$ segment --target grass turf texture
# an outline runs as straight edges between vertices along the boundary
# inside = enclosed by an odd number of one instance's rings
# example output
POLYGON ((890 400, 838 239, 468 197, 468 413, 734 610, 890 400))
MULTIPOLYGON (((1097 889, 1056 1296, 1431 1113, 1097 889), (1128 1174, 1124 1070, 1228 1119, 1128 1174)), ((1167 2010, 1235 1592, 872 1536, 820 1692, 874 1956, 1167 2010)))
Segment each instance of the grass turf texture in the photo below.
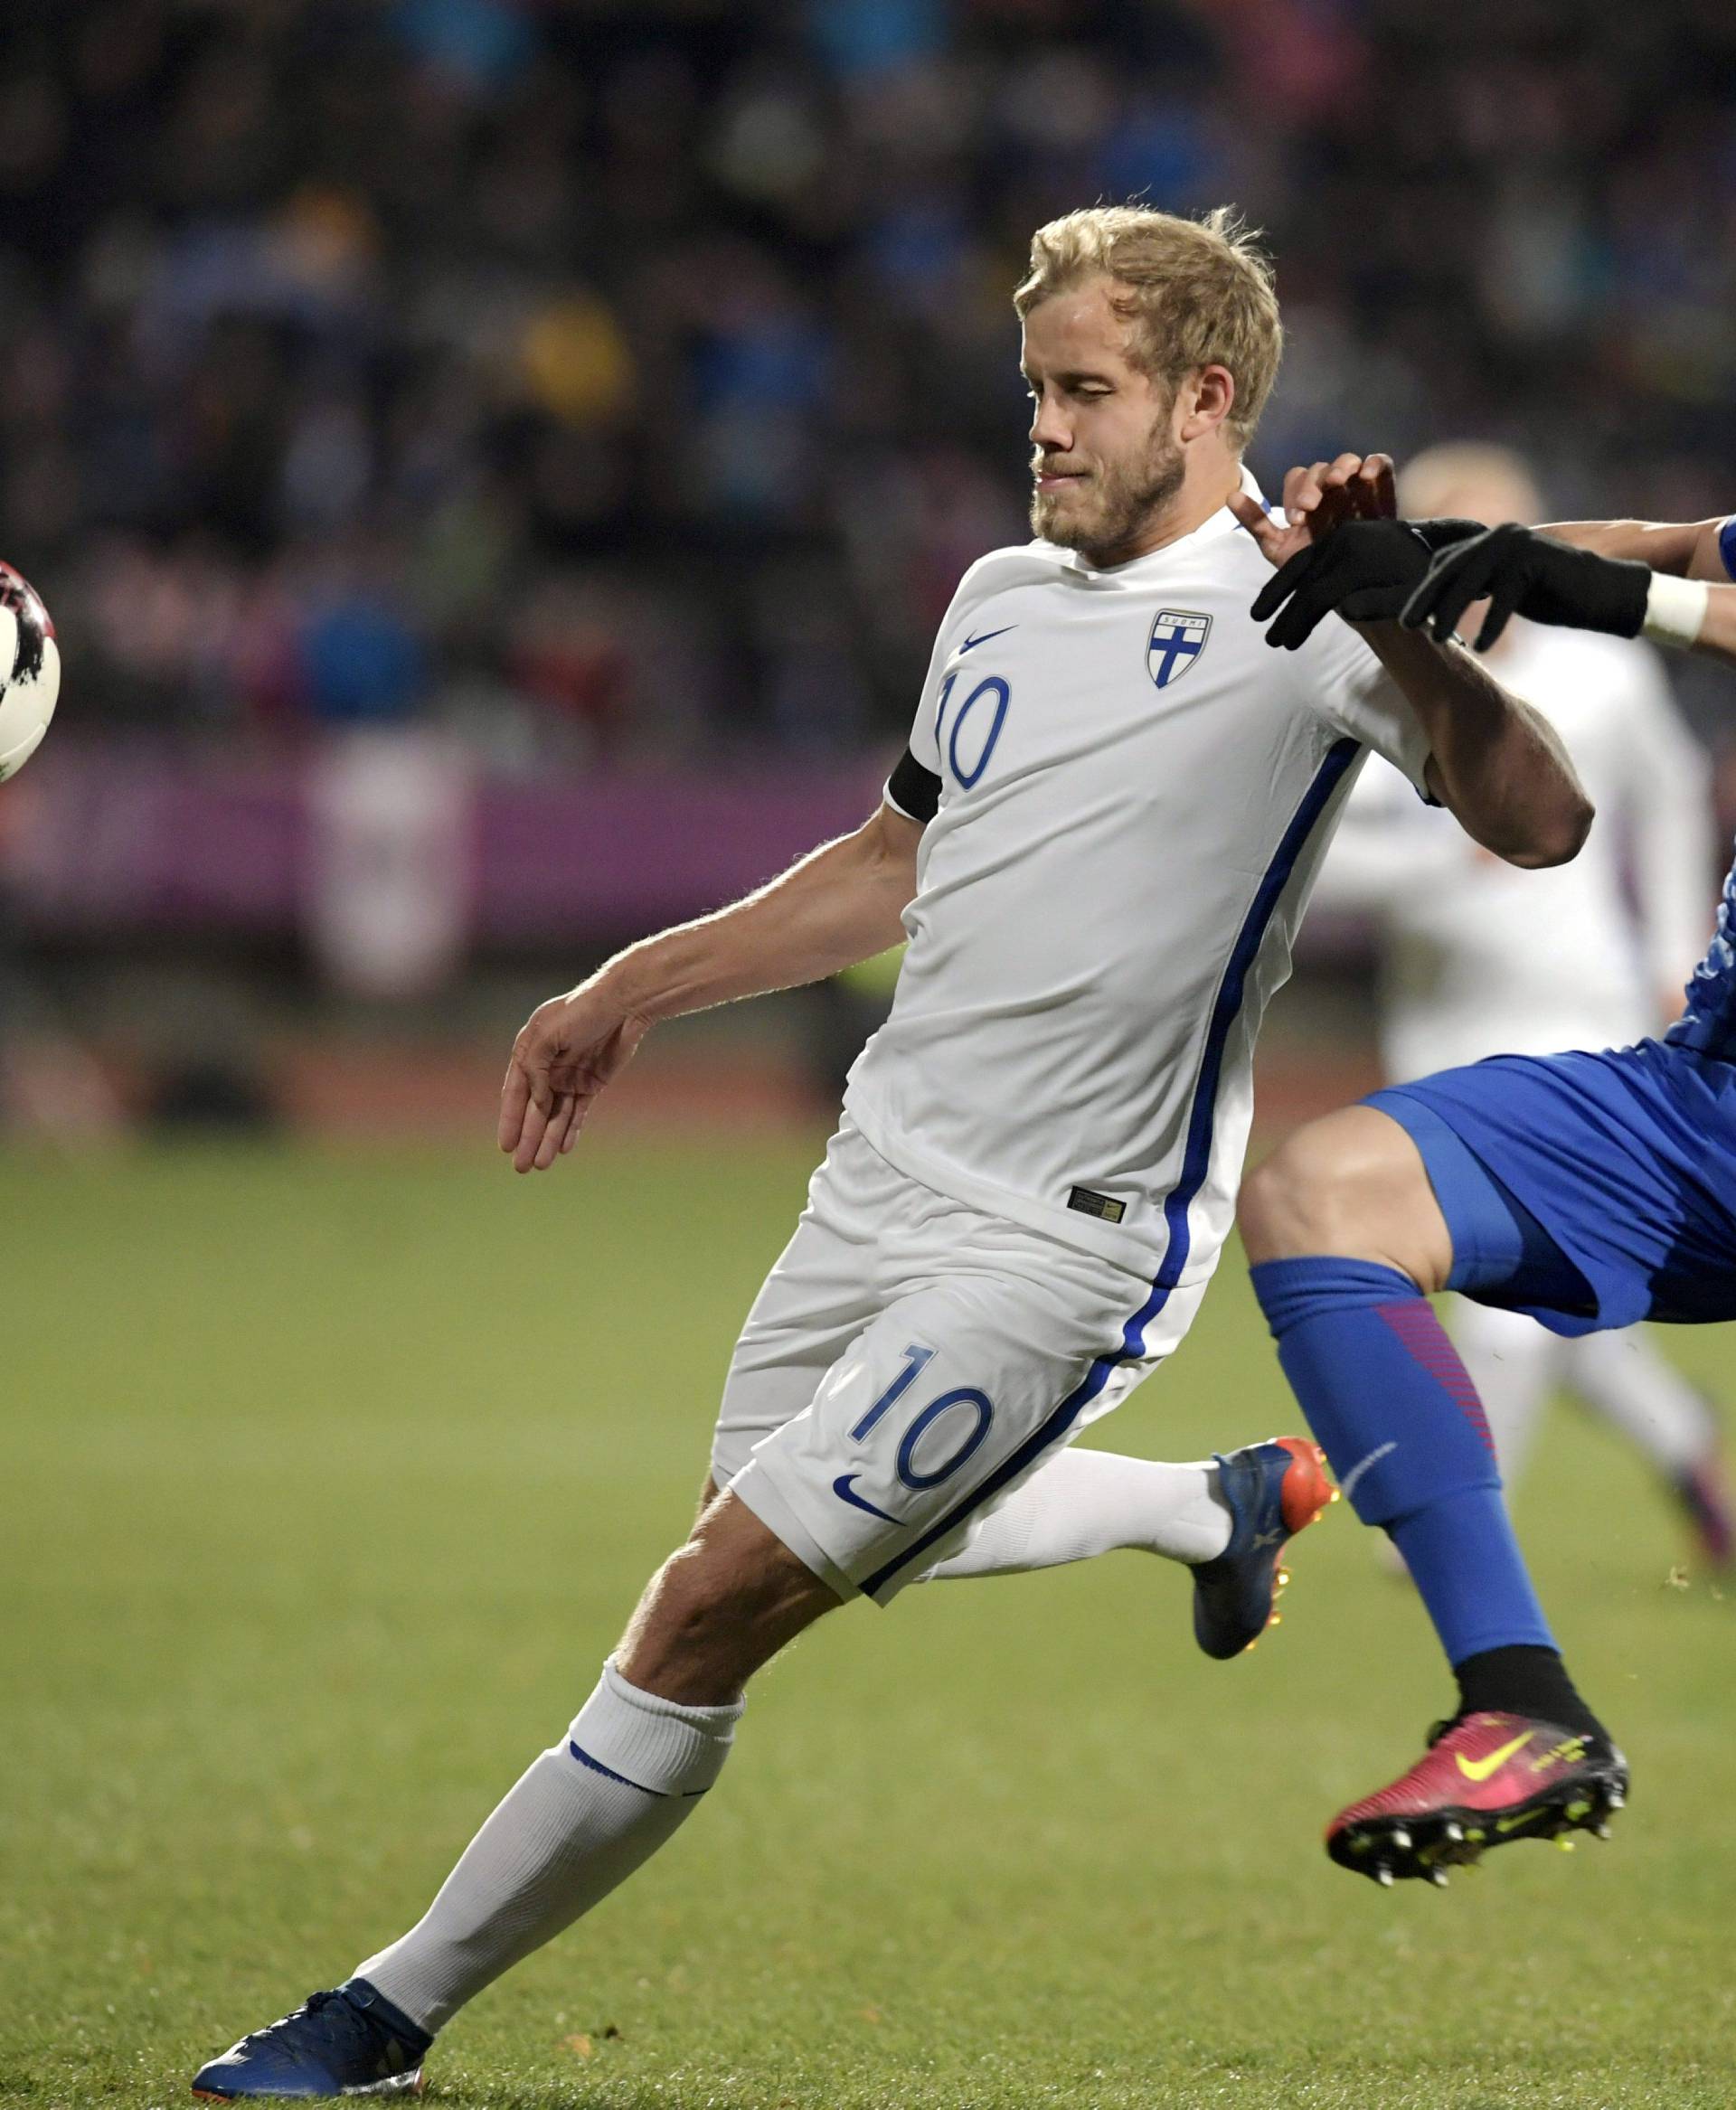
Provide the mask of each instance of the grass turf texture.
MULTIPOLYGON (((36 2106, 176 2104, 199 2061, 326 1983, 416 1916, 477 1821, 582 1700, 642 1579, 684 1527, 732 1331, 796 1212, 810 1151, 602 1145, 543 1181, 517 1182, 490 1160, 235 1152, 6 1165, 5 1416, 4 1865, 0 1869, 0 2102, 36 2106)), ((1572 1660, 1636 1761, 1636 1795, 1608 1847, 1507 1849, 1443 1896, 1417 1884, 1388 1895, 1329 1866, 1318 1833, 1331 1812, 1407 1764, 1449 1691, 1420 1611, 1342 1508, 1298 1547, 1287 1624, 1252 1657, 1212 1666, 1191 1646, 1185 1577, 1134 1554, 1048 1575, 939 1585, 836 1615, 760 1682, 722 1790, 639 1879, 461 2016, 431 2058, 431 2102, 542 2106, 1298 2105, 1309 2110, 1730 2104, 1736 2030, 1729 1921, 1736 1603, 1665 1581, 1678 1551, 1670 1518, 1630 1457, 1566 1414, 1554 1421, 1522 1502, 1524 1531, 1572 1660)), ((1184 1457, 1295 1423, 1239 1265, 1229 1263, 1179 1358, 1097 1433, 1101 1441, 1184 1457)), ((1707 1377, 1728 1357, 1727 1337, 1678 1332, 1671 1346, 1707 1377)))

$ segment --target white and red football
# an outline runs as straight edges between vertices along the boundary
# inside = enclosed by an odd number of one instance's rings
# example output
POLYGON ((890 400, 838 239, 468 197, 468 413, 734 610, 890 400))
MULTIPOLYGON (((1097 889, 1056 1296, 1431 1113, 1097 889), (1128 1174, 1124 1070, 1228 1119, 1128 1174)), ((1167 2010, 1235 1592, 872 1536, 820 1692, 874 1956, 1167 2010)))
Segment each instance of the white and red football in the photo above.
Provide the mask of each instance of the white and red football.
POLYGON ((40 597, 14 569, 0 561, 0 782, 16 773, 39 745, 52 717, 60 690, 61 666, 53 624, 40 597))

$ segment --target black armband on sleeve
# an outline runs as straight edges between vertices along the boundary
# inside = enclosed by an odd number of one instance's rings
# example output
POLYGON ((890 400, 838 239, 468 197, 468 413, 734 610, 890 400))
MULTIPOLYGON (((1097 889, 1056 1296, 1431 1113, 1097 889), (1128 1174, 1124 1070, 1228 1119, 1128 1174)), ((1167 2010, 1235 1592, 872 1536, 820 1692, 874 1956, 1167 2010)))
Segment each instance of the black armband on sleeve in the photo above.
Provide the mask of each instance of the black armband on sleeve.
POLYGON ((909 819, 926 824, 937 813, 941 783, 940 777, 919 762, 908 747, 887 781, 884 793, 889 802, 909 819))

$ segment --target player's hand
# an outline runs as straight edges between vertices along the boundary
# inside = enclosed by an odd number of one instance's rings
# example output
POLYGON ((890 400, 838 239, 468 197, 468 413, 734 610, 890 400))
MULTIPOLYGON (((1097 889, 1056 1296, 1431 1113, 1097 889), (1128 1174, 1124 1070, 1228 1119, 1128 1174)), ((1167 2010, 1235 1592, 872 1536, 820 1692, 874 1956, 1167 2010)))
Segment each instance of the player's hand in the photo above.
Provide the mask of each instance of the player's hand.
POLYGON ((546 1170, 572 1147, 598 1093, 626 1066, 648 1028, 649 1021, 624 1010, 601 981, 593 981, 539 1006, 516 1037, 503 1088, 498 1135, 500 1150, 512 1155, 516 1173, 546 1170))
POLYGON ((1426 576, 1435 550, 1480 534, 1480 523, 1448 519, 1410 522, 1382 518, 1352 520, 1296 552, 1265 585, 1250 609, 1258 622, 1277 616, 1266 636, 1269 645, 1293 650, 1304 644, 1325 616, 1334 612, 1354 624, 1395 621, 1426 576))
POLYGON ((1291 468, 1284 482, 1282 517, 1269 513, 1246 493, 1231 497, 1231 507, 1275 567, 1279 567, 1350 520, 1391 517, 1396 513, 1396 492, 1392 457, 1379 453, 1365 457, 1345 452, 1332 461, 1291 468))
POLYGON ((1515 612, 1538 623, 1597 630, 1626 637, 1637 636, 1645 621, 1651 575, 1648 566, 1634 560, 1606 558, 1514 523, 1492 528, 1437 555, 1426 576, 1406 601, 1400 618, 1407 628, 1427 627, 1438 642, 1451 635, 1467 606, 1486 598, 1490 604, 1475 643, 1477 652, 1488 651, 1515 612))

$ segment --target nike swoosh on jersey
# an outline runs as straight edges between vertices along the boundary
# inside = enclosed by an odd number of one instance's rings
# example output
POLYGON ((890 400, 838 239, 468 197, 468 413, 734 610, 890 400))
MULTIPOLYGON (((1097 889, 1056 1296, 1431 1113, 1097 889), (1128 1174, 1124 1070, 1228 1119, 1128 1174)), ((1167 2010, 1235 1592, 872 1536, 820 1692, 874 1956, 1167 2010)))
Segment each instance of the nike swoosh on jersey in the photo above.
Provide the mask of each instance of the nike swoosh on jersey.
POLYGON ((890 1523, 896 1524, 901 1521, 855 1493, 852 1484, 857 1475, 853 1473, 839 1476, 833 1484, 833 1491, 843 1501, 890 1523))
POLYGON ((1529 1729, 1495 1751, 1479 1759, 1469 1759, 1462 1753, 1455 1754, 1458 1766, 1467 1778, 1478 1783, 1487 1780, 1504 1764, 1531 1741, 1536 1732, 1529 1729))
POLYGON ((958 649, 960 655, 970 651, 979 645, 1001 635, 1018 626, 1012 625, 972 637, 967 637, 960 645, 958 649))

